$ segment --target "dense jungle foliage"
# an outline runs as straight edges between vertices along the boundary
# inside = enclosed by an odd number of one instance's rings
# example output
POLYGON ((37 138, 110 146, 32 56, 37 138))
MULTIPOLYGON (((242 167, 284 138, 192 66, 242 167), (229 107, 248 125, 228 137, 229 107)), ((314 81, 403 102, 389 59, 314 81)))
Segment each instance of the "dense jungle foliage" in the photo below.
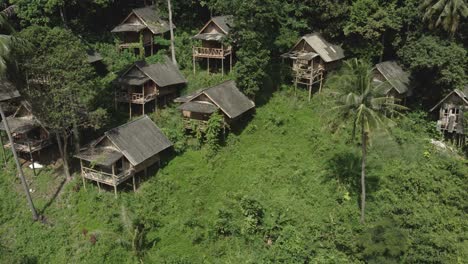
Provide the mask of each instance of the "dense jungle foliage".
MULTIPOLYGON (((448 145, 445 149, 430 141, 443 139, 436 130, 435 117, 428 110, 450 92, 467 86, 468 8, 466 0, 301 0, 171 0, 175 31, 177 64, 188 81, 184 94, 231 79, 258 105, 255 113, 224 135, 219 115, 213 115, 203 133, 187 134, 179 111, 174 104, 150 116, 174 144, 172 154, 166 157, 161 168, 142 180, 136 193, 128 186, 122 187, 116 200, 112 191, 101 191, 92 183, 83 188, 76 162, 68 157, 72 174, 67 180, 60 161, 41 170, 37 177, 25 168, 32 197, 42 219, 32 223, 11 154, 7 152, 7 164, 0 173, 0 263, 465 263, 468 258, 467 215, 468 164, 465 150, 448 145), (330 74, 323 91, 308 102, 306 91, 292 88, 289 66, 281 62, 280 55, 290 49, 301 35, 320 31, 330 42, 342 45, 348 59, 358 58, 364 66, 387 60, 398 60, 411 74, 413 92, 401 114, 395 115, 385 132, 377 129, 368 137, 366 185, 367 189, 366 222, 360 223, 362 141, 356 141, 353 120, 337 112, 336 93, 351 88, 338 81, 346 72, 346 67, 330 74), (234 15, 232 33, 227 41, 233 45, 236 57, 233 71, 223 76, 219 73, 207 74, 205 68, 192 72, 192 47, 197 41, 191 38, 213 15, 234 15)), ((167 18, 167 1, 135 0, 40 0, 0 0, 1 8, 15 8, 7 18, 12 27, 2 26, 1 33, 14 36, 15 45, 0 45, 0 55, 8 76, 38 111, 37 115, 58 133, 64 142, 71 142, 76 133, 86 142, 96 138, 104 131, 128 121, 126 113, 114 108, 115 80, 133 63, 141 59, 139 55, 117 51, 117 37, 109 32, 124 19, 132 8, 155 4, 163 17, 167 18), (86 63, 86 52, 97 50, 103 56, 103 68, 86 63), (30 78, 51 80, 46 88, 34 90, 27 85, 30 78)), ((170 54, 170 42, 158 37, 155 41, 162 49, 146 61, 155 62, 170 54)), ((72 154, 78 146, 70 146, 66 153, 72 154)))

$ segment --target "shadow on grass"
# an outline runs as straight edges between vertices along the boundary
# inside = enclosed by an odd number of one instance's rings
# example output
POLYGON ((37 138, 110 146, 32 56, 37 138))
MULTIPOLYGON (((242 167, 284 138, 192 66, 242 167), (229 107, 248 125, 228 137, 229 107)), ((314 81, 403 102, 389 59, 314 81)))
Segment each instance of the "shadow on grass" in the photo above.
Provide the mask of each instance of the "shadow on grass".
POLYGON ((66 179, 63 179, 60 183, 53 195, 50 199, 39 212, 40 215, 43 215, 47 208, 49 208, 54 202, 57 198, 58 196, 61 192, 66 182, 66 179))
MULTIPOLYGON (((361 187, 361 157, 360 152, 350 149, 333 154, 331 159, 327 163, 327 170, 328 172, 325 177, 325 181, 330 181, 334 180, 338 182, 339 185, 347 186, 350 193, 354 194, 357 199, 358 205, 360 201, 361 187)), ((365 180, 366 186, 366 193, 368 197, 371 197, 373 192, 377 190, 379 187, 380 182, 378 177, 372 176, 373 167, 368 162, 366 165, 366 176, 365 180)))

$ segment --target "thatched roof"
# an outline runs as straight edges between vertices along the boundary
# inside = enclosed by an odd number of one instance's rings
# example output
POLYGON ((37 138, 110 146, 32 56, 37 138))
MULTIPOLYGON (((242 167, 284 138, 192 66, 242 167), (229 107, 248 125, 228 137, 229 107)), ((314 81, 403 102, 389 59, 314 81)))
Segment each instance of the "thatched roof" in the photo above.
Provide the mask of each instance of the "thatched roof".
POLYGON ((179 107, 180 110, 193 112, 207 114, 211 114, 217 111, 218 107, 208 102, 192 101, 193 102, 189 102, 185 103, 179 107))
POLYGON ((103 56, 102 58, 101 54, 94 50, 87 50, 87 62, 91 64, 96 62, 101 61, 103 60, 103 56))
POLYGON ((131 164, 135 166, 154 156, 173 145, 163 133, 151 120, 147 115, 116 128, 113 129, 105 133, 105 135, 131 163, 131 164))
POLYGON ((397 62, 393 61, 387 61, 377 64, 376 65, 376 70, 381 73, 388 82, 390 86, 386 92, 390 91, 393 87, 399 94, 403 94, 409 92, 409 85, 410 81, 409 77, 409 73, 405 72, 397 62))
MULTIPOLYGON (((170 30, 169 23, 161 18, 158 11, 155 6, 149 6, 141 8, 133 9, 130 15, 118 26, 111 31, 115 33, 118 32, 138 32, 147 27, 153 34, 161 34, 166 32, 170 30), (132 23, 127 23, 128 19, 133 15, 139 18, 143 25, 140 25, 132 23)), ((172 26, 174 29, 175 27, 173 24, 172 26)))
MULTIPOLYGON (((32 116, 27 116, 29 117, 7 117, 8 126, 9 126, 11 132, 14 133, 19 133, 21 134, 26 133, 36 128, 41 126, 37 119, 32 116)), ((0 123, 0 130, 5 130, 5 126, 4 121, 3 119, 0 123)))
POLYGON ((445 97, 436 105, 430 110, 431 112, 439 108, 441 104, 445 102, 451 96, 455 94, 456 95, 464 102, 465 106, 468 107, 468 85, 466 85, 463 90, 456 89, 454 90, 445 97))
POLYGON ((119 78, 119 82, 124 84, 133 85, 141 85, 150 80, 154 81, 159 87, 164 87, 172 85, 183 84, 187 83, 187 81, 184 77, 180 71, 170 60, 166 55, 163 63, 148 64, 143 61, 137 62, 126 72, 119 78))
POLYGON ((10 100, 15 98, 20 97, 20 94, 13 84, 7 80, 1 80, 0 83, 0 102, 10 100))
POLYGON ((180 106, 179 109, 188 109, 195 106, 190 102, 196 102, 198 97, 203 94, 209 98, 220 110, 230 118, 234 119, 238 117, 244 113, 254 108, 255 104, 240 91, 237 87, 235 82, 231 80, 209 88, 203 90, 197 93, 192 95, 189 101, 180 106))
POLYGON ((75 155, 74 157, 100 165, 104 166, 109 167, 123 157, 122 153, 116 149, 111 147, 91 147, 75 155))
POLYGON ((303 41, 304 41, 326 62, 331 62, 340 60, 344 58, 344 51, 340 46, 332 44, 328 42, 323 38, 321 34, 317 33, 312 33, 302 37, 300 40, 289 53, 283 55, 283 57, 291 57, 287 54, 291 54, 296 51, 296 47, 303 41))
POLYGON ((198 34, 194 36, 195 39, 219 41, 225 38, 229 33, 233 23, 233 17, 232 15, 229 15, 225 16, 218 16, 214 17, 209 21, 208 21, 198 34), (221 32, 204 32, 205 30, 211 23, 214 23, 219 29, 220 27, 221 32))

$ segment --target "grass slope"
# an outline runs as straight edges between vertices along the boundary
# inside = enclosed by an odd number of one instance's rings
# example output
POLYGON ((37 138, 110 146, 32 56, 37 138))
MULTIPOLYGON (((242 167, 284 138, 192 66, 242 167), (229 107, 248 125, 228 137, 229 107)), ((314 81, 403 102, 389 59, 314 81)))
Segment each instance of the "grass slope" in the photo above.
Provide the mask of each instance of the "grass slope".
POLYGON ((328 114, 323 98, 318 97, 310 104, 296 98, 292 93, 284 91, 275 93, 268 103, 259 107, 253 120, 239 133, 229 134, 226 144, 214 158, 207 159, 204 150, 189 150, 167 162, 157 175, 142 183, 137 193, 124 190, 116 200, 111 192, 99 192, 92 183, 84 190, 79 179, 66 185, 62 194, 48 206, 51 197, 42 194, 51 186, 59 185, 59 178, 46 185, 52 173, 44 173, 37 179, 31 179, 34 199, 47 218, 48 224, 31 223, 24 199, 12 174, 13 166, 0 174, 0 253, 2 263, 137 263, 140 259, 148 263, 313 263, 343 263, 367 261, 377 263, 391 263, 398 261, 418 263, 431 262, 456 262, 466 258, 466 220, 463 216, 466 209, 467 167, 466 161, 452 156, 440 154, 429 145, 424 127, 416 121, 405 121, 394 131, 396 142, 383 137, 374 140, 369 159, 368 186, 368 225, 359 225, 359 152, 350 144, 346 128, 331 125, 324 116, 328 114))

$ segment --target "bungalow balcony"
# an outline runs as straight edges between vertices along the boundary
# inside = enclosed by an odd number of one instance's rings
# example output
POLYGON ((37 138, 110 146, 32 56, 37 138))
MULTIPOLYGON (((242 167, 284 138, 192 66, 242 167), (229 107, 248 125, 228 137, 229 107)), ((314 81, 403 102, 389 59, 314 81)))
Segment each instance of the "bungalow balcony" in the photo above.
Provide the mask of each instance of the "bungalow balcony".
POLYGON ((121 92, 117 93, 117 101, 120 102, 129 103, 140 104, 144 104, 157 98, 158 94, 156 93, 151 93, 147 94, 141 93, 134 93, 121 92))
POLYGON ((231 47, 225 49, 223 48, 218 48, 198 47, 193 47, 193 55, 194 57, 205 58, 211 58, 222 59, 232 54, 232 50, 231 47))
MULTIPOLYGON (((124 41, 118 45, 118 47, 120 50, 134 48, 136 49, 141 47, 141 43, 139 42, 126 42, 124 41)), ((151 41, 147 41, 143 43, 144 48, 145 47, 153 45, 151 41)))
POLYGON ((109 173, 102 171, 90 168, 84 167, 82 167, 82 175, 84 178, 92 180, 101 183, 112 186, 116 186, 124 182, 130 178, 133 177, 134 173, 135 173, 133 169, 125 170, 126 171, 121 171, 115 174, 109 173))
MULTIPOLYGON (((52 144, 52 142, 49 137, 48 139, 25 139, 15 140, 14 145, 15 149, 19 152, 26 153, 33 153, 41 150, 47 147, 52 144)), ((4 146, 7 148, 10 148, 12 144, 8 143, 4 146)))

